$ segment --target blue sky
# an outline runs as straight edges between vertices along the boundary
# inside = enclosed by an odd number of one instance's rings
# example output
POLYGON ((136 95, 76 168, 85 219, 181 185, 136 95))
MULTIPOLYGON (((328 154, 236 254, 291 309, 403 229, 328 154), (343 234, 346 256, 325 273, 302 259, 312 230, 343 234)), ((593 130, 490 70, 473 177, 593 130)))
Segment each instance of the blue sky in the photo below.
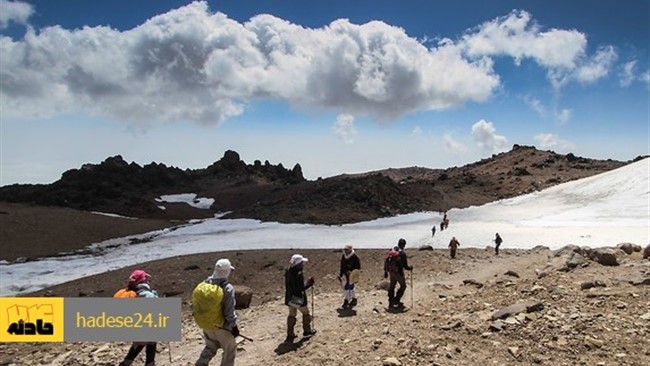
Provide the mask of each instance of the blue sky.
POLYGON ((226 149, 236 150, 245 161, 264 160, 290 167, 299 162, 307 178, 411 166, 444 168, 473 162, 520 144, 593 158, 631 159, 650 153, 650 4, 646 1, 250 1, 16 1, 0 0, 0 184, 54 182, 63 171, 119 154, 142 165, 154 161, 184 168, 203 168, 221 157, 226 149))

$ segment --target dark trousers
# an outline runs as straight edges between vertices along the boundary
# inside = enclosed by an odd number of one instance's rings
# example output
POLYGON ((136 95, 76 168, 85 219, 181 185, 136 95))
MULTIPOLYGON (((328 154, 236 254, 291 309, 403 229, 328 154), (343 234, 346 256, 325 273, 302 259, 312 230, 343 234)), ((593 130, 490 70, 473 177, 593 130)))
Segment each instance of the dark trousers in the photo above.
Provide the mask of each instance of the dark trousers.
POLYGON ((146 343, 134 342, 131 346, 125 358, 125 361, 133 361, 138 355, 142 350, 142 349, 146 347, 146 359, 145 363, 151 363, 155 361, 156 349, 156 343, 152 342, 146 343))
POLYGON ((389 306, 399 303, 406 290, 406 283, 404 274, 396 273, 390 273, 390 283, 388 291, 389 306), (399 282, 399 288, 395 294, 395 288, 399 282))

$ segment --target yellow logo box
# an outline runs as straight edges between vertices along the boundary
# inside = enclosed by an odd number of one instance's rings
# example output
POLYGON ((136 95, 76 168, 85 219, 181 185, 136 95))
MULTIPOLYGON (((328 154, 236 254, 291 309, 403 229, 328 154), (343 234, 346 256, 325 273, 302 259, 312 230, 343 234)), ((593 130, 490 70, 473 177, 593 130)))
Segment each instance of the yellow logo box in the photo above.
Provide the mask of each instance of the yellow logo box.
POLYGON ((49 297, 22 298, 24 297, 0 297, 0 342, 64 342, 64 298, 49 297))

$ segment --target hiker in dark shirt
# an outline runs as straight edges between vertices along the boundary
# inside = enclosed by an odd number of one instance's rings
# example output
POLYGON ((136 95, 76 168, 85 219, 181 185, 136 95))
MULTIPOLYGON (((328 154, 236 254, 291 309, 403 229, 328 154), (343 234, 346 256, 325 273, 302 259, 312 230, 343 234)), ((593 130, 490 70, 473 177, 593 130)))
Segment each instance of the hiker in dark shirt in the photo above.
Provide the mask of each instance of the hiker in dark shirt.
POLYGON ((340 264, 340 271, 338 276, 339 282, 341 282, 343 287, 344 299, 342 309, 352 308, 357 305, 356 290, 356 283, 358 280, 359 272, 361 268, 360 261, 351 245, 346 245, 344 248, 340 264))
POLYGON ((499 234, 500 233, 496 233, 496 236, 494 240, 495 244, 495 255, 498 255, 499 253, 499 247, 503 241, 499 234))
POLYGON ((457 249, 460 244, 458 240, 454 237, 452 237, 448 246, 450 249, 450 256, 453 260, 455 258, 457 249))
POLYGON ((413 267, 408 264, 407 256, 404 250, 406 243, 405 239, 399 239, 398 246, 394 247, 389 253, 385 261, 384 270, 384 278, 390 277, 388 293, 388 298, 389 308, 400 308, 404 306, 401 299, 405 292, 407 286, 406 284, 404 270, 412 271, 413 267), (399 282, 399 288, 395 293, 396 286, 399 282))
POLYGON ((294 254, 290 261, 290 266, 285 272, 285 304, 289 309, 289 314, 287 318, 287 337, 284 342, 292 342, 296 336, 294 330, 297 320, 296 316, 298 311, 302 312, 303 336, 310 336, 315 334, 316 330, 311 327, 312 321, 312 317, 309 311, 306 293, 306 290, 314 285, 314 278, 310 277, 306 283, 304 282, 303 268, 304 264, 308 259, 299 254, 294 254))

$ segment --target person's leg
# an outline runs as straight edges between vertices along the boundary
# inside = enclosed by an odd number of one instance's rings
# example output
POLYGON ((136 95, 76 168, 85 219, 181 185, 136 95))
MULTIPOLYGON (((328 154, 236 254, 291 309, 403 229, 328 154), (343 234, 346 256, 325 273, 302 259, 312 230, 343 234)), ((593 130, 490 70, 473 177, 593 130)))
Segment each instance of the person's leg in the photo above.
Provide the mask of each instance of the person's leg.
POLYGON ((311 323, 312 325, 312 319, 313 319, 309 312, 309 308, 307 306, 303 306, 298 309, 302 314, 303 328, 303 335, 306 336, 312 335, 316 333, 316 330, 312 328, 311 323))
POLYGON ((216 339, 215 331, 213 330, 208 331, 204 330, 203 335, 205 342, 205 346, 200 355, 200 358, 196 361, 195 366, 208 366, 210 361, 212 360, 221 346, 216 339))
POLYGON ((146 357, 145 366, 154 366, 155 364, 155 360, 157 343, 153 342, 155 343, 147 343, 146 348, 146 357))
POLYGON ((395 288, 397 283, 397 279, 395 274, 391 273, 390 276, 390 280, 388 292, 388 307, 390 307, 394 304, 395 292, 395 288))
POLYGON ((398 290, 394 300, 395 304, 402 306, 401 299, 406 290, 406 285, 405 276, 404 274, 400 274, 397 276, 397 280, 400 286, 398 290))
POLYGON ((220 365, 223 366, 234 366, 236 356, 237 346, 235 338, 229 330, 221 329, 217 329, 214 334, 215 338, 220 345, 223 353, 220 365))
POLYGON ((356 306, 357 305, 356 290, 356 284, 350 284, 351 287, 349 291, 350 295, 349 294, 350 298, 349 308, 352 308, 356 306))
POLYGON ((287 336, 285 340, 285 342, 291 342, 296 336, 294 330, 295 326, 297 322, 296 316, 297 314, 297 309, 292 307, 288 307, 289 309, 289 314, 287 318, 287 336))
POLYGON ((125 358, 119 365, 120 366, 130 366, 138 355, 142 350, 145 346, 142 344, 137 343, 133 343, 130 347, 125 358))

